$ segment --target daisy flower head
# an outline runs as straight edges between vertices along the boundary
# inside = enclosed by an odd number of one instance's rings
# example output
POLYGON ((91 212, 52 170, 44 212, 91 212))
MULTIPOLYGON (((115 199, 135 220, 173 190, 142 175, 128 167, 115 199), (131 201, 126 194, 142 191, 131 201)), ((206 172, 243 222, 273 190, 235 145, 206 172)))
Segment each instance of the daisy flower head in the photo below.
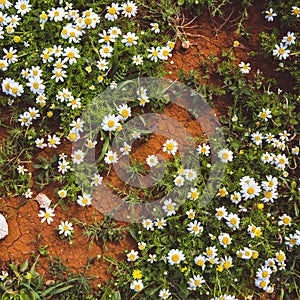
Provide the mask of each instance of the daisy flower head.
POLYGON ((273 158, 271 154, 267 152, 266 152, 262 154, 261 159, 264 164, 267 163, 271 163, 273 160, 273 158))
POLYGON ((180 262, 185 260, 185 256, 184 254, 181 250, 175 249, 171 249, 168 254, 167 257, 168 263, 171 265, 175 265, 180 264, 180 262))
POLYGON ((124 155, 129 155, 129 154, 131 150, 131 146, 129 145, 125 142, 124 141, 123 147, 120 148, 120 152, 124 155))
POLYGON ((9 65, 6 59, 0 59, 0 70, 2 71, 6 71, 7 70, 9 65))
POLYGON ((225 257, 221 259, 221 264, 225 269, 229 269, 229 268, 233 267, 232 257, 230 256, 225 256, 225 257))
POLYGON ((159 54, 161 50, 160 47, 150 47, 152 48, 146 50, 149 52, 149 53, 147 57, 148 58, 152 61, 157 62, 158 60, 159 54))
POLYGON ((137 45, 137 41, 139 38, 136 34, 131 32, 127 32, 127 34, 123 35, 122 42, 126 46, 130 47, 134 45, 137 45))
POLYGON ((57 144, 58 146, 61 142, 60 143, 60 138, 56 136, 56 134, 51 135, 53 136, 50 135, 49 134, 47 139, 48 143, 48 147, 51 148, 57 148, 57 144))
POLYGON ((194 210, 191 209, 187 211, 186 214, 188 218, 189 219, 193 220, 194 219, 196 214, 194 210))
POLYGON ((225 233, 221 233, 218 238, 219 241, 221 245, 225 248, 232 243, 232 240, 229 234, 225 233))
POLYGON ((205 282, 204 278, 203 277, 203 276, 198 275, 194 275, 194 276, 188 279, 188 286, 189 284, 188 289, 191 290, 196 290, 196 289, 201 287, 205 282))
POLYGON ((293 247, 296 245, 299 246, 300 244, 300 235, 294 234, 289 234, 289 236, 285 236, 285 243, 287 246, 292 248, 293 247))
POLYGON ((23 197, 24 195, 26 199, 30 198, 28 199, 32 198, 33 193, 29 187, 26 191, 26 192, 23 193, 23 197))
POLYGON ((174 182, 175 186, 180 187, 184 185, 185 178, 183 176, 179 175, 175 177, 174 182))
POLYGON ((87 139, 85 145, 88 149, 94 149, 97 144, 97 141, 92 141, 91 139, 87 139))
POLYGON ((119 105, 117 109, 117 112, 118 110, 120 120, 124 121, 128 119, 130 116, 131 118, 131 107, 130 107, 126 104, 122 104, 124 105, 119 105))
POLYGON ((163 151, 169 153, 167 154, 172 154, 173 156, 175 155, 177 150, 178 150, 178 143, 173 139, 167 139, 165 143, 163 145, 163 151))
POLYGON ((286 256, 284 252, 281 250, 275 253, 275 259, 277 263, 281 263, 285 261, 286 260, 286 256))
POLYGON ((255 286, 259 288, 265 290, 263 289, 267 288, 270 283, 270 279, 268 278, 265 279, 257 278, 255 280, 255 286))
POLYGON ((279 169, 284 169, 289 162, 288 159, 285 154, 280 154, 276 156, 275 160, 276 168, 279 169))
POLYGON ((268 22, 270 22, 274 21, 274 17, 278 16, 276 15, 278 14, 274 12, 273 8, 271 8, 265 12, 266 16, 265 14, 265 20, 266 18, 268 22))
POLYGON ((250 70, 251 70, 250 63, 246 63, 242 62, 239 64, 240 69, 243 75, 244 74, 249 74, 250 70))
POLYGON ((292 15, 295 15, 297 18, 300 17, 300 8, 297 6, 292 6, 292 15))
POLYGON ((2 271, 2 275, 1 273, 0 278, 3 282, 9 275, 7 271, 2 271))
POLYGON ((47 147, 47 145, 44 141, 44 138, 37 138, 35 141, 36 147, 41 149, 45 149, 43 148, 47 147))
POLYGON ((261 145, 263 140, 263 135, 261 133, 257 132, 253 133, 251 135, 252 142, 257 145, 261 145))
POLYGON ((201 155, 209 156, 210 152, 210 146, 204 143, 203 144, 198 146, 197 149, 198 153, 201 155))
POLYGON ((46 221, 49 226, 52 221, 53 223, 53 217, 55 216, 54 211, 54 209, 47 207, 46 206, 45 211, 41 210, 40 209, 38 216, 43 219, 41 219, 41 223, 44 223, 46 221))
POLYGON ((31 10, 31 6, 33 5, 29 4, 29 0, 18 0, 15 4, 15 8, 17 9, 17 13, 20 14, 21 14, 21 16, 25 15, 27 13, 31 10))
POLYGON ((133 280, 130 285, 130 289, 136 292, 140 292, 144 287, 144 285, 142 281, 143 280, 133 280))
POLYGON ((278 181, 277 177, 273 177, 272 175, 267 175, 266 178, 267 180, 266 181, 262 181, 262 185, 263 189, 267 191, 270 190, 276 190, 278 185, 278 181))
POLYGON ((292 224, 292 218, 286 214, 283 215, 279 217, 278 226, 291 226, 292 224))
POLYGON ((223 149, 218 152, 218 157, 219 157, 221 161, 226 163, 233 160, 233 152, 227 149, 223 149))
POLYGON ((259 268, 256 273, 256 277, 260 279, 269 279, 273 272, 271 268, 267 266, 263 266, 259 268))
POLYGON ((77 201, 78 204, 83 207, 90 205, 91 205, 92 201, 92 199, 91 195, 87 194, 88 193, 83 193, 82 197, 81 195, 78 196, 77 201))
POLYGON ((101 60, 97 61, 97 67, 100 71, 104 71, 108 69, 108 61, 104 59, 99 59, 101 60))
POLYGON ((135 261, 139 258, 138 253, 138 251, 132 250, 127 254, 127 261, 131 262, 135 261))
POLYGON ((0 9, 7 9, 11 7, 12 5, 12 3, 11 2, 7 0, 4 0, 0 2, 0 9))
POLYGON ((146 260, 152 264, 157 261, 157 255, 155 254, 149 254, 149 258, 146 260))
POLYGON ((94 186, 98 186, 101 185, 103 181, 103 177, 102 177, 98 174, 94 174, 92 178, 92 182, 90 183, 94 186))
POLYGON ((195 201, 197 200, 199 196, 199 192, 198 192, 197 188, 191 188, 191 189, 188 193, 187 198, 191 200, 195 201))
POLYGON ((155 223, 154 221, 155 227, 156 225, 158 229, 163 229, 167 224, 166 220, 163 218, 159 219, 156 219, 155 223))
POLYGON ((155 33, 159 33, 160 31, 159 24, 154 22, 155 23, 150 23, 151 28, 151 32, 152 31, 155 33))
POLYGON ((188 225, 188 229, 187 227, 188 232, 192 234, 197 235, 203 232, 203 226, 201 226, 201 223, 196 220, 194 222, 190 222, 188 225))
POLYGON ((296 38, 295 33, 293 32, 288 31, 287 35, 283 37, 282 42, 286 44, 288 46, 293 45, 291 44, 295 44, 296 38))
POLYGON ((66 58, 69 64, 71 65, 77 62, 77 58, 78 59, 81 57, 79 51, 76 47, 72 46, 70 47, 66 47, 64 50, 63 54, 66 58))
POLYGON ((252 238, 258 237, 262 235, 262 231, 260 227, 254 226, 256 225, 250 224, 252 225, 248 225, 247 231, 248 233, 251 237, 252 238))
POLYGON ((138 9, 137 5, 132 1, 130 1, 128 0, 127 2, 122 4, 121 6, 121 10, 123 15, 128 18, 135 17, 137 13, 138 9))
POLYGON ((65 198, 67 195, 67 191, 63 189, 62 189, 57 192, 57 193, 60 198, 65 198))
POLYGON ((170 57, 172 56, 172 49, 167 46, 163 47, 162 47, 159 52, 158 54, 158 58, 162 60, 166 60, 170 57))
POLYGON ((83 151, 79 149, 75 151, 73 151, 75 152, 71 154, 71 159, 72 157, 73 164, 77 164, 78 165, 82 163, 84 159, 85 155, 83 151))
POLYGON ((197 172, 195 170, 191 169, 185 169, 184 172, 184 176, 186 180, 191 182, 195 180, 197 177, 197 172))
POLYGON ((120 116, 116 116, 111 114, 110 115, 106 115, 103 120, 101 124, 102 129, 105 131, 110 131, 108 132, 115 131, 117 129, 120 124, 119 122, 120 120, 120 116))
POLYGON ((105 19, 110 20, 108 21, 113 21, 117 19, 121 8, 120 8, 118 3, 112 3, 111 6, 107 6, 106 9, 107 9, 107 13, 105 15, 105 19))
POLYGON ((64 160, 60 160, 58 163, 58 171, 63 174, 64 174, 71 168, 68 161, 67 161, 63 159, 64 160))
POLYGON ((143 57, 140 55, 134 55, 132 59, 134 65, 139 66, 139 65, 143 65, 143 57))
POLYGON ((226 187, 221 187, 223 188, 220 188, 217 194, 217 196, 224 197, 228 195, 228 190, 227 192, 226 187))
POLYGON ((195 257, 194 260, 195 264, 198 266, 202 268, 202 270, 204 270, 206 266, 205 263, 207 259, 206 257, 202 255, 199 255, 195 257))
POLYGON ((18 55, 16 54, 17 52, 17 50, 12 47, 11 46, 8 50, 5 48, 3 48, 3 51, 5 55, 3 56, 3 60, 6 60, 8 64, 12 64, 18 61, 18 55))
POLYGON ((240 202, 242 199, 240 192, 235 191, 230 197, 231 202, 235 204, 241 203, 240 202))
POLYGON ((110 58, 114 49, 109 44, 106 44, 102 45, 102 46, 99 51, 101 57, 104 58, 110 58))
POLYGON ((292 134, 288 133, 285 129, 283 132, 279 133, 280 139, 280 140, 285 141, 289 141, 289 136, 292 134))
POLYGON ((118 158, 117 153, 110 150, 111 151, 109 151, 105 154, 105 158, 104 159, 105 163, 110 164, 116 163, 118 162, 118 158))
POLYGON ((154 224, 152 220, 150 219, 145 219, 142 221, 142 225, 145 229, 150 230, 154 230, 154 224))
POLYGON ((162 208, 167 214, 167 216, 171 216, 176 214, 176 212, 175 208, 177 204, 174 202, 173 202, 171 198, 164 200, 164 204, 162 208))
POLYGON ((159 161, 158 160, 157 156, 155 155, 148 155, 146 159, 146 162, 149 167, 153 167, 157 166, 159 161))
POLYGON ((52 8, 48 10, 48 17, 49 17, 51 21, 58 22, 63 21, 64 17, 65 17, 66 13, 64 9, 65 8, 60 7, 54 8, 53 6, 52 8))
POLYGON ((74 233, 74 228, 72 223, 67 221, 62 221, 58 226, 58 230, 60 235, 64 235, 66 237, 72 235, 73 231, 74 233))
POLYGON ((216 213, 215 215, 218 220, 222 220, 221 219, 226 217, 228 213, 227 214, 227 210, 223 205, 222 207, 216 208, 216 213))
POLYGON ((292 148, 292 154, 295 155, 299 155, 299 152, 300 150, 298 146, 296 146, 292 148))
POLYGON ((17 170, 19 174, 24 175, 27 171, 28 173, 28 169, 26 169, 23 165, 18 165, 17 170))
POLYGON ((233 213, 229 213, 225 218, 227 226, 232 229, 235 230, 239 228, 240 220, 239 216, 238 215, 233 213))
POLYGON ((111 37, 111 38, 115 40, 116 39, 117 39, 122 33, 121 29, 115 26, 113 26, 108 29, 108 33, 111 37))
POLYGON ((161 289, 159 292, 159 297, 164 300, 168 299, 171 295, 170 291, 168 290, 170 289, 161 289))
POLYGON ((258 117, 264 120, 264 121, 268 121, 268 119, 272 118, 271 111, 267 108, 268 109, 262 108, 262 110, 258 115, 258 117))
POLYGON ((259 195, 261 191, 261 188, 258 183, 257 183, 253 180, 252 180, 248 183, 242 184, 242 188, 241 193, 243 197, 245 200, 252 199, 259 195))
POLYGON ((279 58, 279 60, 286 59, 288 56, 289 58, 290 51, 291 50, 287 49, 287 45, 285 45, 282 43, 278 44, 280 45, 275 45, 275 49, 273 51, 273 56, 275 56, 279 58))

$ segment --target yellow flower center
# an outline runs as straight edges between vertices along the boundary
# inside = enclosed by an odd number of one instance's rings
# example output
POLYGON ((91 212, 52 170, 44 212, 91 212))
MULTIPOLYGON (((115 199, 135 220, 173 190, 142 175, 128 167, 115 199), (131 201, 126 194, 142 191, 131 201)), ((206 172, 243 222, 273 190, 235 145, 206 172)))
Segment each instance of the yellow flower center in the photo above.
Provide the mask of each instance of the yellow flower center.
POLYGON ((84 19, 84 21, 86 25, 90 25, 92 22, 92 18, 88 17, 84 19))
POLYGON ((231 267, 231 263, 228 261, 227 260, 224 264, 224 266, 227 270, 228 269, 231 267))
POLYGON ((236 218, 232 218, 230 221, 230 222, 232 225, 236 225, 237 223, 237 219, 236 218))
POLYGON ((27 5, 23 3, 23 4, 20 5, 21 10, 25 10, 27 6, 27 5))
POLYGON ((198 260, 197 265, 202 267, 205 263, 203 260, 198 260))
POLYGON ((222 158, 225 160, 227 160, 229 158, 229 154, 225 152, 225 153, 222 154, 222 158))
POLYGON ((50 214, 49 213, 45 213, 44 217, 47 219, 50 218, 50 214))
POLYGON ((83 204, 88 204, 88 199, 87 198, 83 198, 82 201, 83 204))
POLYGON ((115 123, 113 120, 109 120, 107 124, 109 128, 110 127, 112 127, 116 124, 115 123))
POLYGON ((270 199, 272 196, 272 192, 271 191, 267 191, 265 195, 266 198, 270 199))
POLYGON ((223 244, 227 245, 229 243, 230 239, 228 237, 224 237, 222 240, 223 244))
POLYGON ((265 288, 267 285, 266 281, 261 281, 260 283, 260 287, 263 288, 265 288))
POLYGON ((196 232, 200 229, 199 228, 198 226, 193 226, 193 231, 196 232))
POLYGON ((133 43, 134 40, 133 37, 128 37, 127 39, 128 43, 133 43))
POLYGON ((9 54, 8 52, 6 56, 7 58, 8 59, 9 59, 13 58, 13 55, 10 51, 9 54))
POLYGON ((255 193, 255 189, 252 187, 250 187, 247 189, 247 193, 251 195, 253 195, 255 193))
POLYGON ((172 211, 174 208, 172 203, 171 203, 167 205, 167 209, 168 211, 172 211))
POLYGON ((55 10, 57 11, 54 11, 54 16, 57 17, 59 16, 59 11, 55 10))
POLYGON ((65 226, 64 224, 63 229, 65 231, 69 230, 69 228, 66 224, 65 226))
POLYGON ((284 217, 283 220, 284 225, 285 224, 289 224, 290 222, 290 218, 288 217, 284 217))
POLYGON ((34 82, 33 85, 32 85, 34 89, 38 89, 39 85, 39 83, 38 82, 34 82))
POLYGON ((116 9, 114 7, 110 7, 112 8, 109 8, 108 13, 112 15, 114 15, 116 13, 116 9))
POLYGON ((72 142, 73 141, 76 139, 77 135, 77 134, 73 132, 69 134, 69 138, 72 142))
POLYGON ((18 88, 17 87, 13 87, 12 89, 12 93, 16 94, 18 92, 18 88))
POLYGON ((284 48, 280 48, 278 52, 279 52, 279 54, 283 55, 285 50, 284 48))
POLYGON ((157 51, 153 51, 152 54, 152 56, 156 57, 157 55, 158 57, 158 52, 157 51))
POLYGON ((262 277, 267 278, 269 275, 270 274, 266 271, 263 271, 262 273, 262 277))
POLYGON ((173 254, 172 257, 172 262, 173 260, 176 264, 180 259, 180 258, 178 254, 173 254))
POLYGON ((111 155, 108 157, 110 161, 114 161, 114 157, 115 156, 111 155))
POLYGON ((126 6, 126 10, 125 8, 126 12, 131 13, 133 10, 132 6, 126 6))
POLYGON ((191 198, 195 199, 195 197, 196 199, 198 195, 197 192, 192 192, 191 194, 191 198))
POLYGON ((69 52, 68 54, 68 58, 72 58, 71 59, 75 57, 75 56, 74 52, 69 52))
POLYGON ((107 47, 103 49, 103 51, 105 54, 109 53, 109 47, 108 49, 107 47))
POLYGON ((169 142, 166 146, 166 149, 170 151, 174 149, 174 145, 170 143, 169 142))
POLYGON ((122 110, 122 113, 121 113, 123 117, 128 117, 129 113, 128 110, 122 110))

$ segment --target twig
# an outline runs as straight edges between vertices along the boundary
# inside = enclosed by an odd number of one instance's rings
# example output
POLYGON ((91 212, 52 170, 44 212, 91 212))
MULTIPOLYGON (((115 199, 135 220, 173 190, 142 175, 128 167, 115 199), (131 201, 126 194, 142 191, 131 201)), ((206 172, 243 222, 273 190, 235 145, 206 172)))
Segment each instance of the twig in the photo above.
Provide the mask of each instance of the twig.
POLYGON ((225 20, 220 26, 219 28, 212 30, 215 32, 215 36, 217 37, 219 32, 229 21, 234 11, 234 8, 232 8, 232 10, 230 14, 229 15, 225 20))

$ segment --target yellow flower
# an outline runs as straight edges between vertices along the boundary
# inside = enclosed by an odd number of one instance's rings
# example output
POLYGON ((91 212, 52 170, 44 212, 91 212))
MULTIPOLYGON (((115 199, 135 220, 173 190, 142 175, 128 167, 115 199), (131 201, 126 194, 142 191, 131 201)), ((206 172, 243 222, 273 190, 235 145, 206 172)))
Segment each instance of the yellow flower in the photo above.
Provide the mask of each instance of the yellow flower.
POLYGON ((25 276, 26 279, 30 280, 32 277, 33 276, 29 273, 28 272, 25 276))
POLYGON ((14 36, 14 42, 19 43, 21 39, 20 40, 20 36, 14 36))
POLYGON ((240 42, 236 40, 233 42, 233 47, 238 47, 240 44, 240 42))
POLYGON ((88 66, 84 69, 89 73, 91 73, 92 69, 92 67, 90 66, 88 66))
POLYGON ((132 275, 134 279, 138 279, 138 280, 142 278, 143 276, 142 272, 140 271, 142 270, 135 269, 132 274, 132 275))
POLYGON ((217 270, 217 271, 222 272, 224 269, 222 265, 218 265, 217 270))
POLYGON ((47 117, 50 118, 53 116, 53 112, 52 111, 48 111, 47 113, 47 117))
POLYGON ((243 155, 241 154, 244 154, 244 152, 245 151, 241 150, 240 149, 239 154, 243 155))
POLYGON ((262 231, 260 229, 256 229, 254 233, 256 237, 258 237, 262 235, 262 231))
POLYGON ((186 271, 188 268, 187 267, 183 267, 181 270, 182 273, 186 271))
POLYGON ((253 250, 252 253, 252 257, 253 259, 257 259, 259 255, 259 252, 255 250, 253 250))
POLYGON ((263 203, 259 203, 258 205, 257 203, 257 208, 261 210, 262 209, 264 208, 264 204, 263 203))

